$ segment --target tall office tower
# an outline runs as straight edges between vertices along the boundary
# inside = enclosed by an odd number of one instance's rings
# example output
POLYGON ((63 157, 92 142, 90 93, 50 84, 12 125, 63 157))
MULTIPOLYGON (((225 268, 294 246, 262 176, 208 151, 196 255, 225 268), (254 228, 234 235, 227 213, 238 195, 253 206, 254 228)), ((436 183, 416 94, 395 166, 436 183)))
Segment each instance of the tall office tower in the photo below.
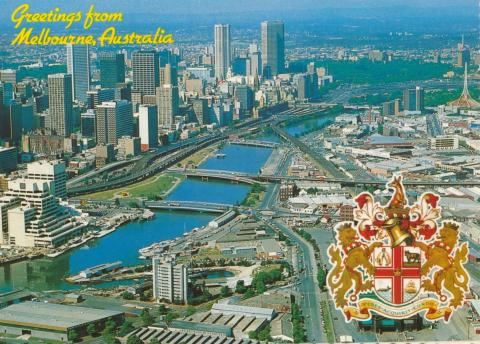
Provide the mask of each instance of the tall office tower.
POLYGON ((159 129, 171 129, 174 123, 174 117, 178 115, 179 105, 179 94, 177 86, 168 85, 164 85, 157 88, 156 97, 157 101, 158 115, 158 123, 159 129))
POLYGON ((132 104, 124 99, 119 101, 105 102, 97 106, 95 111, 97 120, 96 124, 97 136, 97 144, 112 144, 116 145, 118 142, 118 138, 125 136, 131 136, 133 128, 133 119, 132 104))
POLYGON ((421 88, 417 86, 415 89, 408 89, 404 90, 403 96, 404 108, 405 111, 420 112, 424 111, 424 89, 421 88))
POLYGON ((49 74, 48 79, 49 119, 47 127, 55 131, 58 135, 65 136, 70 135, 73 130, 73 106, 72 83, 72 76, 69 74, 49 74))
POLYGON ((8 244, 17 246, 28 247, 55 247, 63 244, 73 237, 78 235, 86 229, 86 224, 80 223, 70 216, 66 210, 60 206, 51 191, 52 182, 47 180, 35 179, 16 179, 9 182, 6 196, 15 197, 19 198, 23 201, 20 206, 8 210, 7 220, 8 222, 8 244))
POLYGON ((166 301, 172 303, 187 303, 188 293, 188 278, 187 267, 182 264, 176 264, 174 260, 162 260, 161 257, 156 256, 152 259, 153 273, 153 294, 156 301, 166 301))
POLYGON ((22 135, 22 106, 18 101, 12 100, 7 104, 3 105, 3 109, 0 113, 0 137, 4 138, 11 141, 17 145, 20 143, 22 135))
POLYGON ((177 69, 170 64, 168 62, 164 67, 160 67, 159 72, 159 82, 160 86, 167 84, 170 84, 174 86, 178 86, 178 80, 177 69))
POLYGON ((262 70, 261 53, 258 51, 254 51, 256 52, 252 52, 249 54, 249 58, 247 62, 247 75, 249 76, 253 76, 258 75, 256 76, 262 75, 262 70))
POLYGON ((17 71, 13 69, 3 69, 5 70, 0 70, 0 81, 4 83, 8 83, 13 85, 14 86, 16 85, 17 81, 17 71))
POLYGON ((92 90, 87 92, 87 109, 95 109, 95 107, 104 102, 111 101, 115 100, 115 90, 110 88, 111 89, 98 89, 92 90))
POLYGON ((153 105, 141 105, 139 108, 139 134, 141 141, 141 147, 142 151, 146 151, 150 149, 158 146, 158 113, 157 106, 153 105))
POLYGON ((285 49, 284 26, 283 21, 265 21, 261 23, 262 63, 263 75, 268 78, 270 78, 284 71, 285 59, 285 49))
POLYGON ((253 107, 254 99, 252 90, 249 86, 245 85, 240 85, 235 88, 235 94, 236 108, 238 109, 238 113, 241 117, 245 116, 249 116, 253 107))
POLYGON ((0 86, 0 90, 2 93, 2 101, 0 104, 1 105, 7 105, 12 101, 15 99, 14 94, 14 88, 13 84, 9 83, 1 83, 0 86))
POLYGON ((144 95, 155 95, 156 89, 160 84, 159 81, 159 56, 157 52, 153 51, 137 51, 132 54, 133 83, 133 90, 141 92, 144 95))
POLYGON ((227 24, 216 24, 214 27, 215 54, 215 77, 220 80, 224 80, 226 76, 231 60, 230 30, 230 26, 227 24))
POLYGON ((192 100, 192 107, 197 121, 200 125, 209 124, 210 124, 210 120, 208 104, 208 100, 205 98, 198 98, 200 99, 196 99, 192 100))
POLYGON ((72 77, 72 87, 73 99, 80 101, 85 102, 87 98, 86 93, 90 88, 90 78, 91 74, 90 69, 90 53, 88 45, 67 45, 67 71, 72 77))
POLYGON ((386 116, 391 116, 395 115, 395 102, 393 101, 388 101, 383 103, 383 115, 386 116))
POLYGON ((115 88, 118 83, 125 83, 125 56, 123 53, 107 52, 102 52, 98 54, 99 58, 100 78, 100 84, 102 88, 115 88))
POLYGON ((49 161, 43 160, 27 164, 27 179, 41 180, 45 180, 52 181, 50 191, 52 195, 58 198, 65 199, 67 198, 66 183, 67 178, 65 165, 62 161, 56 160, 49 161))
POLYGON ((312 74, 306 73, 298 76, 297 83, 297 96, 299 100, 315 99, 318 95, 318 77, 316 73, 312 74))

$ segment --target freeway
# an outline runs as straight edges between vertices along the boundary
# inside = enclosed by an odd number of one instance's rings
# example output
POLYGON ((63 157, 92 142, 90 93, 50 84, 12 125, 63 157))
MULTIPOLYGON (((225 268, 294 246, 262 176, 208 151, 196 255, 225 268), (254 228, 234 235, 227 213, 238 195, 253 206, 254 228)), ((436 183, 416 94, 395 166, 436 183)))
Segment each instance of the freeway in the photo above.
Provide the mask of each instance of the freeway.
POLYGON ((67 191, 69 196, 73 196, 101 191, 123 186, 137 182, 156 174, 197 151, 223 139, 224 139, 224 136, 215 136, 212 138, 203 139, 195 144, 189 144, 184 148, 174 151, 174 152, 159 159, 154 160, 153 158, 147 160, 142 159, 140 163, 132 169, 130 173, 122 175, 119 177, 100 182, 95 182, 90 179, 93 183, 76 187, 70 187, 67 191))
POLYGON ((217 213, 222 214, 231 209, 232 205, 216 203, 201 202, 183 201, 148 201, 144 203, 147 208, 156 209, 181 210, 217 213))

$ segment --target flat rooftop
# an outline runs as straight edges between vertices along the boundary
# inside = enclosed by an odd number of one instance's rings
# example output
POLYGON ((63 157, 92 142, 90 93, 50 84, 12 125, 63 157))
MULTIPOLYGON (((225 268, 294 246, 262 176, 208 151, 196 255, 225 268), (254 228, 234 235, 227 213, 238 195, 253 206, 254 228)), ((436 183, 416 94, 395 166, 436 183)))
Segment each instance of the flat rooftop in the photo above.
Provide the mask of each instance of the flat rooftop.
POLYGON ((121 312, 81 307, 61 305, 57 304, 27 301, 22 303, 12 305, 0 310, 0 324, 5 325, 12 325, 32 327, 53 330, 67 331, 70 328, 77 327, 95 321, 123 314, 121 312))

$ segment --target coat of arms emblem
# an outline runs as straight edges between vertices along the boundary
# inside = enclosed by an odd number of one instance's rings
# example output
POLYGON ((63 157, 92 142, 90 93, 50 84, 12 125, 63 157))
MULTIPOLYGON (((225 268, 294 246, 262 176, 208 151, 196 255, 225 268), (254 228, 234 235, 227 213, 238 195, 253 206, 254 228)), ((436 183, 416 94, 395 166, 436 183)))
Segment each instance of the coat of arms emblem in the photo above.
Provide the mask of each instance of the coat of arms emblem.
POLYGON ((375 313, 388 318, 397 319, 405 319, 422 312, 426 320, 433 321, 439 319, 449 320, 453 311, 464 304, 465 294, 469 289, 469 276, 463 265, 468 261, 468 246, 466 242, 459 244, 459 225, 449 221, 441 221, 440 197, 433 193, 424 193, 415 204, 409 205, 402 182, 402 176, 395 176, 386 186, 395 192, 387 205, 383 206, 376 202, 370 193, 362 193, 355 200, 357 206, 354 212, 355 223, 339 223, 335 229, 337 242, 329 247, 328 253, 333 267, 329 272, 327 278, 327 286, 334 301, 335 307, 343 312, 347 321, 352 319, 367 320, 375 313))

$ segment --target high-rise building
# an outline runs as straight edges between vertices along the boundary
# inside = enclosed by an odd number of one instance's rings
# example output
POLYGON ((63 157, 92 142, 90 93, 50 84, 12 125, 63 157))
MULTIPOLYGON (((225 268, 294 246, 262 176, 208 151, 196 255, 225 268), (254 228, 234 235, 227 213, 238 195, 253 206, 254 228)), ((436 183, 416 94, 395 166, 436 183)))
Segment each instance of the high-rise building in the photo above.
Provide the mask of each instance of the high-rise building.
POLYGON ((132 104, 125 100, 118 100, 120 101, 105 102, 97 106, 96 111, 96 116, 97 144, 117 144, 119 138, 123 136, 132 136, 132 127, 133 119, 132 104))
POLYGON ((0 162, 1 160, 0 169, 0 173, 8 173, 13 171, 16 170, 17 166, 17 157, 18 151, 16 147, 1 147, 0 145, 0 162))
POLYGON ((154 51, 137 51, 132 54, 133 83, 133 89, 142 93, 142 95, 155 95, 156 89, 160 84, 159 79, 159 70, 160 66, 158 53, 154 51))
POLYGON ((167 84, 157 88, 156 96, 157 102, 156 102, 158 113, 158 123, 159 129, 170 129, 174 123, 174 117, 178 115, 179 105, 179 96, 178 87, 167 84))
POLYGON ((51 192, 52 185, 52 181, 21 178, 9 181, 6 196, 21 198, 21 202, 20 206, 9 209, 7 213, 8 229, 7 236, 9 245, 28 247, 55 247, 63 244, 73 237, 82 233, 86 228, 86 224, 77 221, 69 215, 67 211, 59 204, 55 197, 51 192))
POLYGON ((141 141, 141 147, 142 151, 154 148, 158 146, 158 113, 157 106, 153 105, 141 105, 139 108, 139 134, 141 141))
POLYGON ((102 88, 115 88, 118 83, 125 83, 125 56, 123 53, 107 52, 100 52, 98 58, 99 56, 100 80, 100 84, 102 88))
POLYGON ((38 161, 27 164, 27 178, 37 180, 46 180, 51 181, 51 185, 50 190, 51 194, 58 198, 65 199, 67 198, 66 183, 67 177, 66 172, 65 165, 62 161, 56 160, 49 161, 43 160, 38 161))
POLYGON ((95 109, 98 105, 104 103, 102 102, 113 101, 115 98, 115 90, 110 88, 111 89, 99 89, 91 90, 87 92, 87 109, 95 109))
POLYGON ((170 84, 174 86, 178 86, 178 82, 177 69, 170 64, 168 62, 164 67, 160 67, 159 72, 159 80, 160 86, 167 84, 170 84))
POLYGON ((182 264, 176 264, 174 260, 164 260, 160 257, 156 256, 152 259, 153 273, 153 294, 156 302, 165 301, 172 303, 187 303, 188 295, 188 278, 187 267, 182 264))
POLYGON ((214 27, 215 54, 215 77, 221 80, 225 79, 231 60, 231 53, 230 26, 227 24, 216 24, 214 27))
POLYGON ((209 124, 210 122, 209 110, 208 105, 208 100, 205 98, 200 98, 198 99, 194 99, 190 102, 192 102, 192 107, 195 117, 197 121, 200 125, 209 124))
POLYGON ((311 74, 307 73, 298 75, 297 81, 297 98, 300 100, 304 100, 313 99, 317 98, 318 94, 318 77, 316 73, 311 74))
POLYGON ((96 135, 96 124, 95 126, 96 119, 96 115, 94 110, 90 109, 85 112, 85 113, 81 114, 81 132, 82 136, 87 137, 95 137, 96 135))
POLYGON ((0 81, 4 83, 8 83, 13 85, 14 87, 16 84, 18 79, 17 78, 17 71, 13 69, 3 69, 5 70, 0 70, 0 81))
POLYGON ((20 143, 22 135, 22 105, 18 102, 14 100, 10 100, 9 104, 4 105, 2 110, 0 113, 0 136, 12 142, 17 145, 20 143))
POLYGON ((383 115, 386 116, 391 116, 395 115, 395 105, 394 101, 383 102, 383 115))
POLYGON ((141 151, 141 141, 139 137, 123 136, 122 137, 118 139, 118 156, 125 158, 129 157, 129 156, 133 157, 139 155, 141 151))
POLYGON ((418 112, 422 112, 424 109, 424 89, 420 88, 421 87, 417 87, 414 89, 408 89, 404 90, 403 97, 404 109, 405 111, 418 112))
MULTIPOLYGON (((12 196, 5 196, 0 198, 0 228, 1 232, 0 237, 0 243, 4 245, 8 243, 8 210, 18 207, 20 204, 20 199, 16 197, 12 196)), ((8 188, 4 191, 8 190, 8 188)))
POLYGON ((285 49, 284 26, 283 21, 265 21, 261 23, 261 34, 262 56, 262 63, 263 75, 268 78, 269 78, 283 72, 285 63, 285 49))
POLYGON ((71 74, 50 74, 48 77, 49 115, 48 125, 47 127, 55 131, 58 135, 67 136, 73 131, 73 111, 72 78, 71 74))
POLYGON ((235 88, 235 94, 236 108, 238 109, 238 113, 240 117, 245 116, 250 116, 253 106, 253 90, 249 86, 245 85, 240 85, 235 88))
POLYGON ((72 77, 72 87, 73 99, 84 102, 86 102, 87 97, 86 93, 90 88, 90 79, 91 75, 90 68, 90 54, 88 45, 76 45, 69 44, 67 47, 67 71, 72 77))
POLYGON ((258 75, 256 76, 258 76, 262 74, 262 70, 261 55, 259 51, 254 51, 249 54, 249 58, 247 62, 247 75, 252 76, 258 75))

